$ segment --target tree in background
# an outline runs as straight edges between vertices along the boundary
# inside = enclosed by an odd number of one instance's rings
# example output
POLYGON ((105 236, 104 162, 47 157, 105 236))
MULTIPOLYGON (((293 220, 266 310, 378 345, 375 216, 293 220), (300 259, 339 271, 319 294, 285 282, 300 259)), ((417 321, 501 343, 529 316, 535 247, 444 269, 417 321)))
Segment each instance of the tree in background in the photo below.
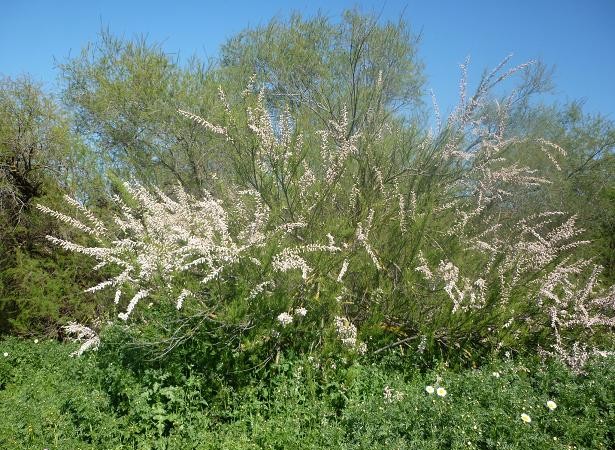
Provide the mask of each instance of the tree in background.
POLYGON ((120 175, 131 176, 162 186, 178 182, 187 189, 196 190, 214 187, 213 177, 232 178, 240 161, 230 161, 224 140, 214 139, 196 131, 196 124, 181 119, 176 113, 179 108, 207 117, 212 122, 223 123, 225 111, 219 99, 219 85, 230 95, 228 102, 245 112, 245 90, 263 90, 268 113, 280 117, 285 107, 290 107, 298 127, 314 129, 340 121, 345 109, 351 134, 360 126, 365 134, 369 128, 374 135, 396 112, 418 112, 423 81, 422 66, 416 55, 416 40, 404 22, 382 24, 374 17, 347 11, 340 25, 320 15, 307 19, 294 14, 287 24, 274 19, 267 27, 247 30, 230 39, 222 48, 219 64, 205 63, 193 57, 185 66, 163 52, 159 46, 148 44, 145 40, 123 41, 102 32, 100 42, 89 46, 78 56, 59 66, 66 84, 64 99, 76 116, 78 130, 93 141, 100 158, 120 175))
POLYGON ((568 212, 577 216, 578 226, 586 230, 585 237, 592 241, 584 250, 586 257, 599 257, 598 262, 605 267, 604 275, 610 280, 615 280, 615 205, 614 201, 615 175, 615 124, 603 116, 583 114, 582 103, 575 102, 564 105, 524 105, 516 110, 510 119, 516 130, 534 138, 536 142, 523 144, 531 150, 518 153, 520 163, 540 167, 552 182, 534 189, 516 205, 517 215, 526 215, 538 209, 547 207, 568 212), (567 153, 555 165, 550 163, 545 146, 546 140, 556 144, 567 153))
POLYGON ((46 233, 59 231, 55 222, 35 211, 32 203, 43 200, 55 205, 65 192, 84 198, 96 190, 96 180, 100 179, 88 149, 78 135, 73 133, 69 116, 59 108, 50 96, 44 94, 38 85, 25 77, 14 80, 6 78, 0 82, 0 325, 3 330, 10 326, 7 321, 24 332, 36 321, 51 322, 59 316, 61 308, 74 304, 67 313, 74 313, 81 298, 77 281, 82 276, 77 269, 81 264, 50 252, 45 239, 46 233))
POLYGON ((91 147, 104 167, 125 178, 135 177, 142 181, 163 187, 178 183, 188 189, 196 191, 211 187, 213 173, 222 170, 216 142, 196 131, 196 125, 181 119, 177 112, 178 108, 205 108, 215 115, 218 86, 210 66, 194 58, 184 66, 163 52, 159 46, 148 44, 145 40, 123 41, 103 32, 100 41, 85 48, 81 54, 60 66, 65 84, 64 99, 75 115, 75 124, 78 132, 92 143, 91 147))
POLYGON ((320 13, 308 19, 294 13, 286 23, 275 19, 265 26, 249 29, 239 33, 222 46, 220 60, 223 76, 236 84, 225 88, 245 86, 250 81, 265 84, 268 104, 289 104, 294 115, 301 111, 310 111, 312 119, 312 126, 328 126, 330 120, 339 121, 343 110, 347 110, 350 134, 365 126, 374 110, 385 109, 389 116, 395 113, 416 114, 421 104, 424 79, 423 66, 417 55, 418 38, 412 34, 407 23, 403 21, 383 23, 374 15, 363 15, 349 9, 338 24, 320 13))
POLYGON ((24 213, 29 207, 32 198, 42 196, 49 187, 51 179, 69 182, 70 167, 74 162, 67 159, 72 142, 67 119, 61 115, 53 101, 42 93, 39 87, 26 78, 17 80, 5 79, 0 85, 0 201, 3 218, 7 224, 17 226, 22 222, 24 213))

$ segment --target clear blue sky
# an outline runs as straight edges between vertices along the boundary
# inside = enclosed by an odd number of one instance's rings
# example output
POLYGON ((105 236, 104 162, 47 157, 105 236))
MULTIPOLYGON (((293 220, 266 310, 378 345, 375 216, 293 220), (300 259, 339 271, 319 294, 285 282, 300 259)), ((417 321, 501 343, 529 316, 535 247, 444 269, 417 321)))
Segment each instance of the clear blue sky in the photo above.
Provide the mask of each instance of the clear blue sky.
POLYGON ((129 38, 138 35, 147 35, 152 41, 162 42, 166 51, 187 57, 195 53, 201 56, 216 56, 220 44, 235 33, 250 25, 264 24, 273 16, 286 17, 293 9, 309 15, 320 10, 336 20, 342 10, 357 5, 361 11, 382 12, 382 18, 396 19, 402 10, 415 31, 421 33, 420 56, 425 63, 429 87, 433 89, 444 113, 457 101, 459 65, 469 54, 471 58, 470 78, 476 81, 483 69, 495 65, 508 54, 514 53, 514 62, 518 63, 537 58, 556 67, 556 95, 549 100, 558 101, 584 99, 586 112, 603 113, 615 121, 615 0, 476 0, 404 1, 390 0, 385 3, 372 1, 357 2, 334 0, 290 1, 171 1, 69 1, 7 0, 2 6, 0 21, 0 75, 11 76, 27 73, 51 90, 57 88, 54 59, 63 60, 76 53, 89 41, 96 40, 100 27, 109 27, 111 33, 129 38))

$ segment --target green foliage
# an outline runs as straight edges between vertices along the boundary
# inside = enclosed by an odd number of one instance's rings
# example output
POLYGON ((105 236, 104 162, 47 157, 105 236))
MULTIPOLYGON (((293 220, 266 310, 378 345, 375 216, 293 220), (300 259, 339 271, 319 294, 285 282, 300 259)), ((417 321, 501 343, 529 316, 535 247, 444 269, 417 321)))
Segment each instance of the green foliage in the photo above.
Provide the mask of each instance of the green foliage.
POLYGON ((549 163, 540 145, 532 145, 532 151, 517 155, 520 161, 540 168, 547 174, 552 182, 537 189, 516 205, 520 216, 542 208, 548 207, 566 211, 577 216, 579 227, 586 229, 586 236, 592 241, 584 250, 588 258, 598 255, 598 262, 605 267, 604 275, 608 281, 614 281, 615 269, 613 262, 613 216, 615 209, 613 201, 613 188, 615 181, 615 126, 613 121, 602 116, 585 114, 579 101, 559 106, 540 105, 535 107, 521 107, 515 111, 512 122, 517 129, 532 136, 538 136, 560 145, 566 152, 565 157, 559 158, 559 169, 549 163))
POLYGON ((59 202, 63 192, 94 201, 102 192, 100 178, 91 154, 79 136, 72 131, 69 117, 50 96, 43 93, 39 86, 26 77, 15 80, 7 79, 0 81, 0 332, 12 331, 22 333, 46 330, 54 334, 57 324, 74 314, 83 319, 93 316, 94 304, 90 302, 83 303, 78 291, 82 288, 80 282, 87 280, 86 262, 50 253, 45 234, 67 232, 54 221, 33 208, 38 201, 53 205, 59 202))
POLYGON ((58 255, 46 258, 34 257, 17 250, 14 266, 6 269, 0 275, 3 287, 3 294, 0 304, 14 330, 20 333, 46 332, 55 335, 57 325, 68 319, 89 323, 96 314, 97 305, 104 304, 99 297, 87 298, 83 293, 83 274, 90 270, 89 262, 71 255, 58 255))
POLYGON ((93 363, 81 359, 78 364, 69 356, 70 348, 53 341, 42 341, 35 344, 32 340, 26 342, 15 339, 1 340, 2 352, 9 354, 0 358, 0 391, 2 420, 0 424, 0 448, 70 448, 79 449, 120 448, 109 443, 118 442, 119 432, 119 421, 107 413, 109 403, 105 395, 92 381, 93 363))
MULTIPOLYGON (((548 330, 548 308, 541 297, 540 283, 567 258, 600 256, 607 280, 611 275, 611 172, 612 124, 601 118, 585 118, 576 104, 565 110, 532 106, 532 95, 550 87, 544 65, 528 66, 519 71, 521 82, 512 96, 495 102, 490 90, 508 76, 499 68, 481 79, 474 97, 463 91, 458 110, 430 136, 422 120, 420 103, 424 80, 415 37, 403 19, 394 24, 352 10, 336 22, 324 16, 304 17, 298 14, 240 32, 222 47, 219 61, 205 64, 194 58, 184 65, 163 52, 162 48, 143 39, 121 40, 103 31, 99 40, 60 67, 65 84, 64 99, 75 114, 77 128, 89 140, 103 170, 111 167, 122 178, 135 176, 147 186, 156 185, 166 191, 174 183, 199 196, 206 189, 230 209, 243 201, 237 190, 253 189, 268 209, 268 230, 287 223, 305 222, 305 226, 249 256, 262 262, 261 270, 242 264, 196 292, 197 308, 171 323, 195 335, 197 329, 215 315, 222 331, 213 341, 239 343, 267 361, 279 351, 270 336, 276 314, 304 305, 315 311, 305 340, 283 336, 278 344, 290 351, 300 351, 316 342, 324 348, 323 336, 333 337, 330 320, 336 315, 350 318, 378 349, 401 341, 404 345, 426 338, 429 352, 458 355, 460 363, 471 364, 494 350, 552 349, 560 329, 548 330), (529 256, 515 253, 514 245, 529 237, 522 220, 543 211, 563 211, 575 216, 593 243, 583 249, 574 243, 540 268, 520 269, 529 256), (304 256, 314 274, 305 280, 273 272, 270 265, 281 249, 322 242, 329 232, 345 248, 336 254, 304 256), (458 305, 441 280, 427 280, 416 270, 424 261, 438 271, 450 263, 467 283, 466 303, 474 282, 485 282, 481 308, 458 305), (494 173, 502 179, 517 169, 529 178, 537 168, 546 181, 492 183, 494 173), (498 220, 501 227, 488 238, 499 247, 493 254, 471 248, 498 220), (275 289, 249 303, 246 299, 255 285, 275 279, 275 289), (547 141, 563 146, 570 153, 553 158, 547 141), (349 267, 343 284, 333 282, 343 263, 349 267), (370 227, 368 246, 358 240, 358 229, 370 227), (206 132, 176 113, 178 109, 206 127, 206 132), (597 196, 601 213, 587 205, 597 196)), ((171 327, 160 322, 158 330, 149 332, 167 344, 178 341, 171 327)), ((178 295, 190 277, 178 279, 165 296, 178 295)), ((595 344, 581 329, 564 337, 595 344)), ((539 232, 556 232, 565 219, 548 222, 539 232)), ((607 341, 608 329, 601 329, 595 341, 607 341)), ((230 226, 239 230, 243 224, 234 214, 230 226)), ((574 286, 583 282, 580 273, 574 286)), ((583 277, 592 272, 587 265, 583 277)))
POLYGON ((60 66, 65 84, 64 99, 75 113, 78 130, 97 144, 94 149, 100 161, 123 176, 136 175, 142 182, 162 187, 179 182, 185 188, 192 191, 213 190, 219 180, 228 185, 236 180, 247 182, 237 171, 233 147, 222 140, 197 131, 195 124, 181 119, 177 114, 178 108, 205 116, 213 123, 222 122, 223 117, 238 124, 236 131, 243 129, 241 114, 245 112, 245 104, 238 109, 226 110, 220 100, 219 86, 223 87, 231 105, 240 104, 245 94, 266 87, 267 105, 276 116, 281 115, 285 106, 289 106, 301 129, 327 126, 329 120, 341 120, 343 108, 347 108, 352 130, 365 129, 373 110, 385 109, 389 117, 400 110, 417 112, 423 83, 422 64, 418 61, 416 40, 405 23, 380 23, 375 17, 347 11, 341 23, 335 23, 324 17, 304 18, 294 14, 287 24, 274 19, 266 27, 244 30, 223 46, 219 63, 201 61, 194 56, 184 65, 163 52, 161 47, 144 39, 122 40, 102 31, 99 41, 91 44, 78 55, 60 66))
MULTIPOLYGON (((174 201, 160 191, 150 195, 140 184, 126 185, 132 204, 121 207, 124 218, 109 220, 110 233, 90 251, 56 239, 62 246, 86 253, 99 252, 99 262, 120 265, 125 274, 108 281, 130 302, 120 317, 125 321, 137 302, 148 295, 168 308, 171 296, 191 296, 177 320, 166 313, 152 325, 144 314, 134 326, 154 341, 173 347, 198 335, 250 359, 257 355, 265 364, 282 351, 301 352, 308 348, 340 347, 344 337, 332 322, 347 323, 350 347, 363 349, 355 324, 376 344, 376 351, 418 339, 429 339, 428 350, 457 356, 459 364, 479 361, 492 351, 542 349, 580 369, 590 346, 610 342, 608 302, 596 288, 598 271, 579 257, 575 220, 545 208, 550 204, 523 202, 550 181, 519 163, 530 159, 535 144, 564 152, 541 136, 510 134, 507 107, 495 108, 489 89, 516 70, 503 72, 503 64, 484 77, 471 101, 465 99, 437 135, 422 135, 398 120, 389 120, 390 104, 375 105, 358 128, 344 108, 339 120, 329 120, 327 129, 301 129, 287 107, 281 114, 279 105, 268 103, 265 85, 256 96, 249 91, 231 102, 221 90, 222 125, 181 110, 183 114, 226 143, 231 176, 218 182, 216 202, 206 193, 203 203, 177 188, 174 201), (307 334, 297 324, 277 323, 275 318, 294 313, 299 306, 309 308, 307 334), (581 351, 570 353, 572 346, 584 346, 581 351), (263 293, 257 287, 272 285, 263 293), (583 316, 578 321, 568 311, 583 316), (238 191, 232 182, 249 191, 238 191), (122 292, 127 283, 130 297, 122 292)), ((526 101, 525 94, 516 94, 503 104, 526 101)), ((558 160, 544 148, 545 157, 557 168, 558 160)), ((378 96, 386 87, 378 82, 373 93, 378 96)), ((197 361, 202 357, 197 351, 191 355, 197 361)))
POLYGON ((55 194, 60 191, 83 195, 90 194, 101 185, 92 184, 100 180, 92 173, 96 169, 95 164, 80 136, 71 129, 72 124, 69 116, 54 100, 51 96, 43 92, 39 86, 27 77, 14 79, 0 79, 0 218, 8 227, 2 227, 0 238, 3 241, 9 240, 13 229, 20 226, 26 228, 30 225, 28 218, 29 206, 34 198, 55 194))
MULTIPOLYGON (((59 110, 51 98, 43 94, 39 87, 27 78, 17 80, 3 79, 0 83, 0 192, 1 218, 8 226, 20 224, 20 210, 28 205, 31 199, 44 193, 51 177, 68 179, 71 161, 64 160, 70 154, 71 138, 68 121, 59 110)), ((8 230, 3 227, 3 236, 8 230)))
POLYGON ((216 103, 218 83, 208 65, 194 58, 184 66, 163 52, 161 48, 144 40, 124 41, 102 31, 99 41, 88 46, 76 57, 69 60, 60 66, 65 83, 64 100, 75 113, 75 122, 80 132, 95 144, 92 148, 103 168, 112 169, 124 178, 135 176, 143 182, 163 187, 180 182, 186 189, 199 191, 212 185, 211 173, 223 170, 224 159, 220 159, 216 141, 195 131, 196 125, 180 119, 177 109, 207 110, 212 115, 221 107, 216 103))
POLYGON ((0 81, 0 331, 30 337, 0 339, 0 448, 155 449, 417 448, 614 449, 615 443, 614 356, 590 359, 595 347, 613 349, 613 290, 606 288, 615 278, 615 125, 604 117, 583 115, 581 105, 537 106, 531 96, 549 87, 543 64, 507 71, 503 64, 482 78, 473 97, 462 89, 461 102, 448 120, 428 131, 420 104, 425 80, 415 37, 403 19, 395 24, 352 10, 338 20, 297 15, 239 32, 222 47, 219 61, 179 61, 145 39, 123 40, 102 32, 99 40, 60 66, 67 112, 28 78, 0 81), (68 338, 59 328, 71 319, 89 325, 99 349, 78 359, 68 356, 77 345, 46 340, 49 336, 68 338), (522 78, 513 95, 495 101, 491 89, 513 72, 522 78), (112 286, 120 292, 115 306, 110 291, 82 292, 131 268, 112 286), (47 234, 68 248, 74 243, 87 256, 51 251, 47 234), (56 213, 57 221, 32 207, 38 203, 89 224, 84 226, 56 213), (129 317, 124 314, 135 294, 148 291, 129 317), (108 232, 78 233, 98 225, 94 216, 102 218, 108 232), (536 350, 555 357, 539 362, 532 357, 536 350), (427 386, 446 388, 446 396, 426 392, 427 386), (92 254, 104 263, 95 273, 92 254), (108 194, 116 194, 124 203, 108 201, 108 194), (63 193, 78 201, 66 204, 63 193))
POLYGON ((343 108, 347 108, 352 131, 359 128, 363 129, 372 109, 383 108, 390 112, 416 113, 420 104, 424 80, 423 67, 417 55, 417 37, 413 35, 408 24, 402 18, 397 22, 383 22, 373 15, 360 13, 356 10, 346 10, 338 23, 321 13, 309 18, 295 13, 286 21, 274 19, 264 26, 246 29, 227 41, 221 48, 220 65, 225 89, 236 94, 240 92, 249 84, 253 86, 266 85, 267 104, 282 108, 288 104, 303 129, 307 123, 319 127, 326 126, 329 120, 340 120, 343 108))
POLYGON ((70 345, 9 339, 0 342, 0 447, 43 448, 435 448, 613 448, 613 356, 586 364, 594 346, 612 349, 612 291, 599 289, 614 276, 614 124, 601 117, 585 117, 576 103, 563 108, 531 107, 530 95, 543 88, 543 67, 521 69, 522 82, 515 95, 494 103, 489 89, 508 75, 500 67, 482 79, 474 97, 465 93, 449 121, 428 133, 419 114, 423 77, 414 39, 405 23, 385 23, 349 10, 338 24, 320 15, 308 19, 297 15, 240 33, 223 46, 219 64, 180 63, 146 40, 124 41, 103 32, 100 41, 62 65, 65 100, 75 116, 69 116, 29 80, 3 81, 0 91, 0 326, 23 335, 52 334, 70 318, 90 325, 102 335, 98 353, 79 359, 68 358, 70 345), (72 215, 96 227, 92 213, 104 218, 109 232, 80 236, 59 213, 60 225, 31 207, 37 202, 72 215), (59 243, 102 258, 102 273, 92 273, 90 257, 50 252, 45 235, 57 236, 59 243), (129 276, 115 280, 117 306, 112 306, 108 291, 84 294, 83 290, 118 275, 118 267, 129 276), (569 364, 578 375, 552 361, 542 364, 527 358, 536 348, 569 364), (129 311, 137 293, 146 295, 126 322, 116 320, 119 312, 129 311), (150 195, 139 185, 119 182, 130 177, 162 189, 150 195), (63 192, 80 200, 68 209, 60 199, 63 192), (602 276, 589 262, 596 257, 607 268, 602 276), (125 204, 107 202, 105 192, 117 193, 125 204), (426 386, 446 388, 446 396, 427 393, 426 386), (195 207, 204 190, 213 196, 195 207), (558 404, 552 412, 545 406, 548 399, 558 404))
POLYGON ((394 369, 400 355, 394 351, 378 364, 352 362, 340 357, 283 358, 263 371, 252 372, 250 384, 234 388, 222 382, 216 389, 216 395, 206 388, 209 383, 195 367, 179 379, 171 370, 147 368, 138 375, 122 363, 111 363, 104 352, 87 358, 71 359, 68 355, 73 346, 47 341, 38 343, 9 339, 0 342, 0 446, 28 449, 53 448, 226 449, 289 448, 401 448, 433 449, 462 448, 587 449, 609 449, 614 445, 615 387, 612 375, 614 360, 610 358, 590 364, 585 375, 578 377, 556 362, 544 365, 530 359, 494 361, 478 370, 453 371, 442 366, 424 372, 408 367, 403 371, 394 369), (446 388, 446 397, 426 393, 427 385, 446 388), (552 411, 545 406, 550 399, 558 406, 552 411), (531 423, 523 423, 521 413, 530 415, 531 423))

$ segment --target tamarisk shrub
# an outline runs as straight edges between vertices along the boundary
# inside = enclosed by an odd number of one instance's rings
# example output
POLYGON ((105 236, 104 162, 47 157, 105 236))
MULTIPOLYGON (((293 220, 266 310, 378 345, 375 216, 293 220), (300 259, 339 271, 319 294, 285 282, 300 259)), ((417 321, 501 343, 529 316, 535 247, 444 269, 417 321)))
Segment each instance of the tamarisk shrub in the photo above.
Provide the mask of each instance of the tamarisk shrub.
MULTIPOLYGON (((131 208, 117 197, 118 212, 110 225, 103 224, 78 203, 70 201, 84 217, 83 222, 42 206, 38 208, 87 233, 100 244, 96 247, 86 247, 54 237, 48 239, 64 248, 94 257, 100 266, 115 265, 119 273, 88 290, 113 288, 115 303, 125 305, 118 317, 127 321, 146 297, 176 308, 177 313, 202 319, 192 329, 178 321, 167 341, 171 348, 207 321, 230 331, 227 341, 238 352, 252 351, 267 342, 266 362, 283 348, 310 349, 316 344, 345 352, 361 353, 416 343, 425 351, 426 343, 460 355, 496 351, 524 351, 532 348, 562 360, 580 372, 590 354, 606 354, 595 345, 612 346, 615 289, 600 285, 600 268, 574 253, 587 242, 572 217, 557 209, 519 215, 518 200, 551 182, 538 169, 520 164, 514 157, 539 146, 546 162, 556 167, 567 152, 554 142, 513 133, 509 118, 514 105, 527 98, 527 89, 520 88, 504 99, 494 100, 493 87, 518 73, 532 80, 532 62, 506 70, 509 57, 481 80, 475 93, 469 97, 463 76, 459 104, 446 121, 424 134, 376 103, 359 123, 351 123, 344 109, 324 130, 298 129, 290 111, 266 104, 265 89, 249 91, 231 105, 220 88, 220 99, 226 112, 224 123, 218 124, 186 111, 179 112, 220 138, 219 145, 229 153, 234 168, 216 198, 204 191, 198 198, 177 187, 171 195, 133 182, 124 185, 139 207, 131 208)), ((313 105, 315 109, 326 115, 325 105, 313 105)))
MULTIPOLYGON (((152 193, 136 182, 127 182, 122 185, 130 200, 114 196, 117 212, 109 223, 105 223, 79 202, 67 196, 66 200, 82 217, 78 218, 38 205, 40 210, 84 232, 95 245, 84 245, 48 235, 50 241, 64 249, 91 257, 97 261, 94 270, 108 269, 117 274, 87 289, 89 293, 108 289, 120 312, 116 316, 126 323, 141 309, 143 313, 137 316, 135 323, 146 323, 154 317, 170 317, 166 315, 153 316, 148 312, 153 307, 168 310, 169 303, 184 322, 176 322, 180 330, 204 321, 224 329, 233 343, 250 333, 261 339, 280 338, 280 328, 286 328, 287 322, 281 322, 278 317, 289 317, 288 323, 292 322, 293 313, 299 323, 316 320, 313 316, 317 309, 309 305, 309 315, 301 286, 310 280, 313 271, 306 258, 316 253, 334 253, 340 251, 330 235, 324 243, 289 246, 289 234, 302 227, 303 223, 284 223, 272 228, 269 218, 269 208, 263 204, 257 192, 248 190, 232 192, 233 204, 225 210, 222 202, 205 193, 200 200, 177 187, 170 196, 155 188, 152 193)), ((185 336, 178 336, 173 329, 166 337, 166 350, 178 344, 185 336)), ((78 327, 94 332, 86 327, 72 323, 71 333, 78 327)), ((244 342, 237 345, 254 345, 244 342)))

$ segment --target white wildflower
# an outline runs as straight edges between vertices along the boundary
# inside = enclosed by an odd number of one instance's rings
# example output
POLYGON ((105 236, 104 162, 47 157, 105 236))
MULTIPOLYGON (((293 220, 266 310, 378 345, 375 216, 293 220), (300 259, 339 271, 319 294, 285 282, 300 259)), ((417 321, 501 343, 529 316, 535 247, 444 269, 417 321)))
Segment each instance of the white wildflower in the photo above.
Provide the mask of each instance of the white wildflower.
POLYGON ((273 281, 270 280, 257 284, 252 290, 251 290, 247 298, 247 300, 252 300, 254 299, 262 293, 268 287, 274 287, 275 285, 273 281))
POLYGON ((370 208, 366 222, 364 226, 362 222, 357 223, 356 236, 356 240, 363 246, 365 250, 372 260, 373 263, 377 270, 381 270, 381 265, 374 250, 369 242, 369 235, 371 228, 374 215, 374 210, 370 208))
POLYGON ((367 345, 365 342, 361 342, 357 347, 357 352, 359 355, 363 355, 367 353, 367 349, 368 349, 367 345))
POLYGON ((393 391, 389 386, 385 386, 383 392, 384 399, 391 402, 393 391))
POLYGON ((343 344, 349 347, 354 347, 356 343, 357 333, 357 329, 347 318, 343 317, 335 316, 335 324, 337 333, 341 340, 343 344))
POLYGON ((216 134, 224 136, 227 140, 231 140, 226 129, 226 128, 212 124, 203 118, 195 114, 179 109, 178 113, 192 120, 202 126, 206 129, 216 134))
POLYGON ((293 317, 289 314, 287 312, 283 312, 277 316, 277 319, 281 324, 284 327, 293 322, 293 317))
POLYGON ((425 351, 427 342, 427 337, 423 335, 417 347, 417 351, 420 355, 421 354, 425 351))
POLYGON ((295 269, 300 269, 302 273, 302 277, 304 280, 308 278, 308 276, 312 269, 308 265, 306 261, 299 255, 296 249, 285 248, 284 250, 273 258, 272 266, 275 271, 286 272, 295 269))
POLYGON ((556 409, 557 408, 557 404, 554 401, 550 400, 546 402, 546 404, 547 408, 552 411, 556 409))

